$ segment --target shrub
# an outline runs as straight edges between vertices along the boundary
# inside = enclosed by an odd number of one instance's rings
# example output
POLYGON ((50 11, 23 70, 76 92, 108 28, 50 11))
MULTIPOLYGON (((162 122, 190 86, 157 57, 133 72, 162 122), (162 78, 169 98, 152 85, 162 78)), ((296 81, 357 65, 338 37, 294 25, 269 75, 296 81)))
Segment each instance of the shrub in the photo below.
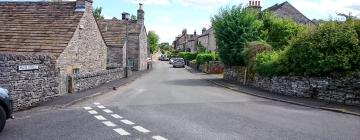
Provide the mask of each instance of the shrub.
POLYGON ((284 75, 289 73, 288 65, 286 55, 286 51, 275 51, 271 52, 265 52, 261 53, 256 56, 255 65, 255 69, 258 74, 262 76, 267 76, 284 75))
POLYGON ((257 54, 259 54, 263 52, 268 52, 272 50, 271 46, 265 42, 263 41, 255 41, 253 42, 249 42, 245 48, 243 52, 243 54, 245 58, 245 63, 250 69, 254 69, 255 65, 255 62, 257 54))
POLYGON ((265 12, 262 17, 263 25, 261 29, 261 38, 270 44, 275 50, 279 50, 283 49, 290 44, 290 42, 298 33, 303 27, 302 27, 290 19, 276 18, 273 14, 266 12, 265 12))
POLYGON ((228 8, 220 9, 219 13, 212 17, 211 21, 215 36, 218 47, 219 55, 224 64, 229 65, 245 65, 244 58, 242 52, 247 42, 255 41, 260 39, 259 34, 259 30, 262 23, 257 19, 259 13, 255 10, 244 8, 240 6, 235 6, 228 8))
POLYGON ((214 59, 214 55, 213 55, 210 53, 206 53, 202 54, 198 54, 197 56, 196 59, 197 64, 204 64, 210 61, 213 61, 214 59))
POLYGON ((320 25, 314 32, 310 32, 296 40, 293 45, 289 49, 287 54, 291 70, 298 75, 323 75, 330 74, 334 72, 343 72, 355 70, 359 68, 360 62, 360 50, 358 37, 353 24, 332 22, 328 22, 320 25))
POLYGON ((190 61, 196 59, 196 57, 198 53, 191 53, 189 52, 185 54, 183 58, 188 61, 190 61))

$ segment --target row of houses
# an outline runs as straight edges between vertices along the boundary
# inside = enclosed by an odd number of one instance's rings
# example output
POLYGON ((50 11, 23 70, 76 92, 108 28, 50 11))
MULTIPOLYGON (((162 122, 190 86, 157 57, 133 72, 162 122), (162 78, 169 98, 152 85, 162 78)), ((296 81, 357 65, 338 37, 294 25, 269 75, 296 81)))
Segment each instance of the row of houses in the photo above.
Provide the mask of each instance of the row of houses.
MULTIPOLYGON (((208 50, 213 51, 217 51, 218 48, 216 44, 216 40, 213 29, 211 28, 207 29, 203 27, 202 32, 199 36, 195 30, 193 34, 188 34, 186 29, 183 30, 181 34, 177 36, 173 42, 173 46, 175 50, 177 50, 193 52, 197 51, 195 47, 199 44, 201 44, 208 50)), ((288 18, 294 20, 296 23, 301 24, 309 25, 310 26, 315 24, 315 23, 304 15, 287 1, 284 2, 280 4, 276 4, 266 9, 262 10, 264 12, 266 11, 271 12, 276 16, 280 18, 288 18)), ((262 8, 260 0, 249 0, 248 7, 251 8, 257 9, 261 11, 262 8)))
POLYGON ((78 0, 74 1, 58 1, 54 2, 44 1, 31 2, 27 1, 17 2, 0 2, 0 86, 9 90, 11 95, 14 100, 14 109, 17 110, 26 108, 60 95, 76 92, 97 86, 110 81, 117 80, 124 77, 128 70, 124 70, 127 65, 132 67, 133 70, 140 71, 147 69, 147 57, 149 56, 147 44, 147 36, 146 29, 144 25, 144 13, 143 6, 141 3, 137 12, 137 20, 129 20, 126 15, 121 19, 101 20, 97 21, 93 15, 92 0, 78 0))

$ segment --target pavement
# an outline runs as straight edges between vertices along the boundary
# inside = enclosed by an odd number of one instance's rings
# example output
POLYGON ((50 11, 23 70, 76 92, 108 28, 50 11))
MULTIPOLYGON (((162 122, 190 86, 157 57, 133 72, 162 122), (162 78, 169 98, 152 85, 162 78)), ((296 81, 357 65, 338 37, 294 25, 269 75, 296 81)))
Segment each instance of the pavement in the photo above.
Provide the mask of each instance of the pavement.
POLYGON ((213 83, 213 84, 239 92, 244 93, 255 96, 272 100, 284 102, 303 106, 308 107, 336 112, 360 116, 360 106, 355 106, 332 103, 331 103, 315 99, 294 97, 281 95, 250 86, 245 86, 238 83, 232 81, 224 80, 222 74, 207 74, 194 70, 190 67, 186 67, 187 70, 199 76, 203 79, 213 83))
POLYGON ((173 68, 166 62, 155 62, 153 70, 134 81, 115 90, 111 90, 101 95, 83 100, 68 106, 46 110, 25 111, 17 113, 17 119, 8 121, 4 131, 0 135, 1 140, 104 140, 113 140, 117 139, 126 140, 237 140, 241 139, 252 140, 267 140, 271 139, 282 140, 357 140, 360 136, 360 117, 353 115, 311 108, 250 95, 222 87, 205 80, 199 75, 182 68, 173 68))

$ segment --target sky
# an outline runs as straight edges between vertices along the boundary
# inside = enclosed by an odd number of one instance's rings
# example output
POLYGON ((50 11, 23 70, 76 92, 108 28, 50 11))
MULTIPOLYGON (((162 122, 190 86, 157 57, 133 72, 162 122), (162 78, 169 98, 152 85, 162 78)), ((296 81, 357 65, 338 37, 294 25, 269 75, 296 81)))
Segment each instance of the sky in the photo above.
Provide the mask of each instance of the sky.
MULTIPOLYGON (((211 24, 210 20, 212 16, 218 12, 219 8, 234 5, 239 5, 243 3, 247 3, 248 0, 94 0, 93 7, 103 7, 103 14, 106 18, 110 19, 114 17, 121 19, 121 13, 126 12, 135 15, 137 15, 138 3, 143 3, 145 12, 145 23, 147 31, 155 31, 160 37, 160 42, 167 42, 172 43, 176 36, 181 35, 182 30, 186 28, 189 34, 193 34, 195 29, 199 35, 203 27, 209 28, 211 24)), ((360 0, 288 0, 290 3, 310 19, 322 19, 339 18, 335 13, 348 13, 350 12, 354 15, 360 17, 360 0)), ((271 6, 277 3, 285 2, 287 0, 261 0, 263 9, 271 6)), ((10 0, 0 0, 1 1, 12 1, 10 0)), ((23 0, 12 0, 15 1, 25 1, 23 0)), ((37 0, 29 0, 33 2, 37 0)))
MULTIPOLYGON (((94 7, 100 6, 103 7, 103 13, 106 18, 118 17, 120 20, 122 12, 127 12, 135 15, 138 8, 138 3, 143 3, 145 12, 145 24, 148 31, 155 31, 160 37, 160 42, 171 42, 177 37, 185 27, 190 35, 196 30, 198 35, 200 33, 203 27, 209 28, 211 24, 210 20, 212 16, 218 12, 219 8, 234 5, 238 5, 248 0, 94 0, 94 7)), ((360 17, 360 0, 288 0, 291 4, 299 10, 310 19, 322 19, 337 18, 336 13, 351 13, 360 17)), ((262 0, 262 5, 263 9, 271 6, 277 3, 285 2, 285 0, 262 0)))

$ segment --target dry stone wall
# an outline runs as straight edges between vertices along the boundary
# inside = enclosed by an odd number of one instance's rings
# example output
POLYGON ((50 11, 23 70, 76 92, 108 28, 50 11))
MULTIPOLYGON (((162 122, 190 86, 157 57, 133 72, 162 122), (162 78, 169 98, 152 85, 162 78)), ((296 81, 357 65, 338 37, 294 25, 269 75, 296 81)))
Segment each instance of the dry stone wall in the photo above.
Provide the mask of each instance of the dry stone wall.
POLYGON ((56 58, 52 56, 40 55, 34 55, 30 56, 26 55, 14 54, 0 54, 0 87, 2 87, 9 90, 11 98, 14 100, 14 110, 16 111, 26 109, 32 106, 34 106, 41 102, 46 101, 54 97, 59 96, 58 84, 57 80, 58 72, 55 67, 56 58), (20 64, 21 66, 30 65, 37 66, 39 69, 27 70, 19 70, 20 64))
MULTIPOLYGON (((248 80, 247 83, 248 85, 256 87, 278 94, 297 97, 312 98, 319 99, 324 101, 344 104, 353 105, 360 105, 360 73, 350 76, 341 78, 323 77, 310 77, 288 76, 268 77, 264 77, 256 75, 254 80, 248 80)), ((244 67, 226 67, 224 74, 224 79, 238 82, 243 84, 244 78, 244 67)))
POLYGON ((102 84, 117 80, 118 80, 124 77, 124 70, 121 68, 117 69, 107 70, 95 73, 84 74, 80 74, 72 75, 72 82, 73 92, 75 92, 75 93, 80 91, 93 88, 102 84))

